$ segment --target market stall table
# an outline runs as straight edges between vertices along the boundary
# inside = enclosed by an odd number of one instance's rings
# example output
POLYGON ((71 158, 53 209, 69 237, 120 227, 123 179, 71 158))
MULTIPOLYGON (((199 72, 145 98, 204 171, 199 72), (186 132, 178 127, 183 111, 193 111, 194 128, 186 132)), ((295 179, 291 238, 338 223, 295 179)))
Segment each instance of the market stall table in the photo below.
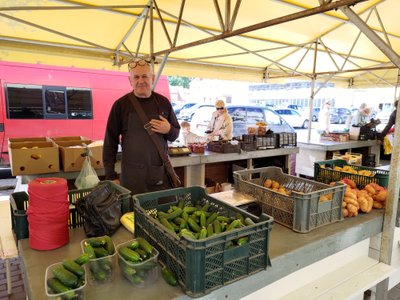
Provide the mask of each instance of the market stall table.
POLYGON ((322 161, 332 158, 328 156, 328 152, 344 150, 351 152, 357 153, 357 149, 362 148, 368 148, 368 154, 375 154, 375 162, 377 166, 379 164, 380 150, 380 146, 376 140, 366 140, 364 141, 352 140, 345 142, 339 142, 319 140, 311 140, 310 142, 300 141, 299 140, 297 144, 299 148, 299 151, 296 156, 296 175, 303 175, 311 177, 314 177, 314 161, 322 161))
MULTIPOLYGON (((184 183, 186 187, 196 185, 203 186, 205 183, 205 170, 207 164, 222 162, 230 162, 242 160, 247 160, 247 168, 253 168, 253 160, 259 158, 264 158, 281 156, 285 156, 285 167, 290 171, 290 155, 293 154, 298 153, 299 148, 295 147, 285 148, 263 150, 251 151, 243 151, 239 153, 219 153, 207 151, 203 154, 192 154, 188 156, 174 157, 170 157, 173 167, 184 167, 184 183)), ((17 184, 16 191, 27 190, 24 186, 31 180, 38 177, 60 177, 68 179, 76 179, 80 172, 58 172, 56 173, 40 174, 17 176, 17 184)), ((104 169, 96 169, 97 174, 100 176, 104 175, 104 169)), ((120 162, 118 159, 116 166, 116 172, 120 174, 120 162)))
MULTIPOLYGON (((305 234, 296 233, 288 228, 275 223, 270 234, 269 254, 272 262, 272 267, 214 291, 201 299, 239 299, 269 285, 292 273, 321 260, 378 234, 382 231, 383 217, 383 210, 374 210, 369 214, 361 214, 355 218, 348 218, 343 221, 322 227, 305 234)), ((25 290, 30 300, 43 299, 45 294, 44 283, 45 270, 48 265, 61 261, 65 258, 77 257, 81 252, 80 241, 86 237, 82 228, 70 230, 70 243, 58 249, 50 251, 38 251, 30 249, 28 239, 20 240, 18 246, 21 259, 21 266, 24 273, 25 290)), ((140 292, 140 299, 192 299, 184 294, 179 287, 172 287, 165 283, 161 276, 155 284, 147 288, 134 288, 122 276, 118 270, 117 275, 113 283, 102 286, 88 286, 87 291, 88 299, 123 299, 140 292)), ((112 237, 116 244, 129 240, 133 236, 122 226, 112 237)))

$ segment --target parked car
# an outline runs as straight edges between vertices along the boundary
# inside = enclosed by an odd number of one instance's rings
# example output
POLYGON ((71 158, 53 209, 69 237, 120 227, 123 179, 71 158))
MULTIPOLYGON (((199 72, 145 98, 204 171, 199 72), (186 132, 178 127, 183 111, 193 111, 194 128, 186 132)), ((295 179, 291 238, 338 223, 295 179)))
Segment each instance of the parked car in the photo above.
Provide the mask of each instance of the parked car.
POLYGON ((308 119, 305 115, 294 109, 287 108, 285 109, 275 109, 275 112, 285 119, 292 127, 295 127, 308 128, 308 119))
MULTIPOLYGON (((191 121, 193 114, 199 109, 203 107, 211 107, 214 111, 215 109, 214 105, 208 104, 204 104, 198 103, 186 109, 182 109, 177 117, 182 120, 189 121, 191 121)), ((211 119, 211 114, 210 117, 211 119)))
POLYGON ((320 108, 313 108, 312 111, 312 120, 313 122, 317 122, 319 118, 320 108))
POLYGON ((175 113, 178 118, 180 113, 183 109, 187 109, 195 105, 197 103, 193 102, 190 102, 186 103, 182 105, 176 106, 173 108, 175 113))
POLYGON ((331 108, 330 113, 330 123, 337 124, 345 124, 345 123, 347 119, 351 114, 351 112, 349 109, 345 108, 331 108))
MULTIPOLYGON (((266 107, 235 105, 228 105, 227 108, 229 114, 232 118, 233 122, 233 136, 238 137, 244 134, 247 134, 247 127, 256 126, 256 122, 265 122, 269 125, 266 127, 276 133, 283 132, 295 132, 292 126, 272 110, 266 107)), ((211 115, 215 108, 210 109, 207 107, 201 107, 193 114, 191 124, 191 130, 197 134, 204 135, 204 134, 211 119, 211 115)))

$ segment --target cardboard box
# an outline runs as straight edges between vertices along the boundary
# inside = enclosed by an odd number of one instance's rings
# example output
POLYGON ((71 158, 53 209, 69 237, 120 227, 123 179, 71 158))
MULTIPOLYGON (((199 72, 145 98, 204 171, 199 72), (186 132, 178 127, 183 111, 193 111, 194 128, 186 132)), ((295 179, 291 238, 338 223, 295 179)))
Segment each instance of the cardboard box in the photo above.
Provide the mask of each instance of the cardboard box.
POLYGON ((58 147, 53 141, 38 141, 36 142, 9 142, 8 149, 10 158, 11 170, 13 176, 20 175, 24 175, 41 174, 59 172, 60 168, 59 163, 59 152, 58 147))
POLYGON ((87 140, 87 139, 81 136, 63 136, 59 137, 51 137, 52 140, 57 143, 57 142, 62 141, 76 141, 87 140))
MULTIPOLYGON (((86 148, 83 144, 88 145, 92 143, 92 140, 74 140, 69 141, 58 141, 56 142, 59 147, 60 151, 60 155, 63 169, 63 171, 68 172, 80 171, 82 168, 84 160, 85 160, 86 148)), ((104 167, 102 159, 103 151, 103 145, 90 147, 89 148, 92 153, 92 155, 90 158, 91 164, 95 169, 99 169, 104 167)))
POLYGON ((49 139, 45 137, 24 137, 22 138, 9 138, 8 142, 10 143, 19 142, 38 142, 49 141, 49 139))
POLYGON ((333 153, 333 155, 332 159, 341 159, 345 160, 348 164, 361 166, 362 164, 362 154, 358 153, 347 152, 343 155, 339 153, 333 153))

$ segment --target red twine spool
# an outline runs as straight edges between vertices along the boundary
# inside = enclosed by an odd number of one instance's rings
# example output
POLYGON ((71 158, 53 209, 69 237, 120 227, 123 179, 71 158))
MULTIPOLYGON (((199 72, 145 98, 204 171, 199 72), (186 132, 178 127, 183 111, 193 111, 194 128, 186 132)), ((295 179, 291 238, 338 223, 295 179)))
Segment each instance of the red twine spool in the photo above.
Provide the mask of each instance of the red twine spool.
POLYGON ((29 244, 32 249, 41 250, 49 250, 61 247, 69 242, 69 231, 68 227, 69 213, 68 188, 67 181, 62 178, 36 178, 28 183, 29 204, 27 212, 29 227, 29 244))

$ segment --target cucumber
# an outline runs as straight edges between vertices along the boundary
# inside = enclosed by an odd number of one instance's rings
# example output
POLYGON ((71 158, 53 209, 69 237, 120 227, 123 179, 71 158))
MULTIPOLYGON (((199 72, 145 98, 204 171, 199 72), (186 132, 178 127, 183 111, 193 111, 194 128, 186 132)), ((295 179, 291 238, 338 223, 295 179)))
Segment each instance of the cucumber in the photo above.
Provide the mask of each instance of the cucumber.
POLYGON ((135 251, 128 248, 129 247, 124 246, 124 247, 119 248, 119 252, 122 257, 126 260, 132 262, 138 262, 142 261, 142 259, 140 255, 135 251))
POLYGON ((208 211, 208 210, 210 206, 210 205, 208 202, 200 209, 205 212, 208 211))
POLYGON ((196 211, 198 209, 195 207, 191 206, 187 206, 183 208, 183 212, 187 212, 185 213, 190 214, 196 211))
POLYGON ((69 271, 62 266, 58 266, 52 270, 54 277, 56 277, 61 283, 70 288, 77 288, 79 285, 79 280, 77 276, 73 273, 69 271))
POLYGON ((182 209, 178 207, 176 207, 176 209, 172 212, 167 214, 160 212, 158 213, 160 217, 163 217, 168 220, 172 220, 176 218, 177 217, 179 217, 182 213, 182 209))
POLYGON ((79 265, 79 264, 72 260, 66 259, 65 259, 62 264, 64 268, 71 272, 80 277, 83 277, 85 273, 84 268, 79 265))
POLYGON ((112 262, 108 259, 102 259, 98 261, 99 265, 103 271, 105 271, 107 273, 111 272, 112 268, 112 262))
POLYGON ((171 223, 169 222, 168 221, 166 218, 160 216, 159 219, 161 224, 165 226, 169 231, 175 232, 175 230, 171 223))
POLYGON ((223 216, 218 216, 217 219, 218 220, 221 222, 231 223, 229 222, 231 221, 230 218, 223 216))
POLYGON ((178 203, 178 207, 181 209, 183 209, 185 205, 185 201, 184 200, 180 200, 178 203))
POLYGON ((162 276, 166 282, 172 286, 177 286, 178 284, 178 282, 176 278, 172 272, 167 268, 169 267, 164 266, 162 269, 162 276))
POLYGON ((93 247, 88 243, 86 241, 84 244, 84 253, 87 253, 88 254, 90 259, 95 259, 96 257, 93 247))
POLYGON ((198 240, 199 239, 203 239, 207 237, 207 229, 203 228, 202 228, 200 232, 198 240))
POLYGON ((190 231, 187 229, 182 229, 180 232, 181 236, 189 239, 197 240, 196 236, 190 231))
POLYGON ((136 239, 139 243, 141 248, 150 255, 152 254, 153 250, 153 246, 142 237, 139 237, 136 239))
POLYGON ((207 218, 206 225, 207 227, 210 223, 211 225, 214 221, 218 216, 219 215, 215 212, 212 214, 207 218))
POLYGON ((124 274, 125 275, 130 279, 136 274, 136 269, 125 264, 123 264, 122 267, 122 271, 124 274))
POLYGON ((189 226, 193 231, 197 233, 200 232, 201 228, 196 222, 193 218, 189 218, 187 221, 189 226))
POLYGON ((90 262, 90 270, 92 275, 95 279, 99 281, 103 281, 107 279, 107 275, 105 271, 102 269, 97 261, 94 261, 90 262))
POLYGON ((67 287, 61 282, 56 278, 51 278, 47 279, 47 286, 51 289, 54 294, 65 293, 62 297, 66 299, 74 299, 76 296, 75 292, 70 290, 71 289, 67 287))
POLYGON ((93 237, 95 238, 91 238, 87 239, 87 242, 93 247, 98 247, 102 246, 106 244, 106 240, 105 237, 93 237))
POLYGON ((247 217, 246 217, 244 221, 244 224, 248 226, 256 224, 255 223, 251 218, 247 217))
POLYGON ((188 227, 187 221, 183 220, 180 224, 179 228, 180 226, 180 230, 185 228, 189 228, 188 227))
POLYGON ((226 230, 227 231, 229 231, 239 227, 242 225, 241 221, 238 219, 236 219, 230 223, 226 230))
POLYGON ((187 212, 185 211, 183 211, 181 215, 181 216, 186 222, 188 220, 189 216, 187 212))
POLYGON ((207 227, 206 226, 206 216, 204 212, 202 212, 200 216, 200 226, 203 228, 207 227))
POLYGON ((78 265, 82 265, 88 262, 89 262, 90 258, 88 253, 84 253, 82 254, 74 260, 78 265))
POLYGON ((216 219, 215 221, 214 219, 213 225, 214 229, 214 233, 217 234, 221 233, 222 229, 221 231, 221 225, 218 219, 216 219))
POLYGON ((213 224, 209 224, 207 227, 207 236, 210 237, 213 235, 214 235, 214 233, 213 224))
POLYGON ((143 260, 147 260, 149 258, 149 254, 142 249, 136 249, 135 251, 138 253, 143 260))
POLYGON ((128 245, 127 247, 132 250, 137 250, 139 247, 140 246, 138 241, 134 240, 132 243, 128 244, 128 245))
POLYGON ((96 258, 100 258, 105 257, 109 255, 109 253, 105 248, 101 247, 93 247, 93 248, 96 258))
POLYGON ((236 213, 235 218, 241 221, 242 224, 245 224, 245 220, 242 214, 238 213, 236 213))
POLYGON ((109 255, 111 255, 115 253, 114 243, 113 242, 111 238, 112 237, 106 236, 105 237, 106 243, 104 247, 107 251, 109 255))
POLYGON ((247 237, 241 237, 243 238, 239 238, 237 241, 237 244, 240 246, 245 244, 248 243, 248 239, 250 238, 247 237))

